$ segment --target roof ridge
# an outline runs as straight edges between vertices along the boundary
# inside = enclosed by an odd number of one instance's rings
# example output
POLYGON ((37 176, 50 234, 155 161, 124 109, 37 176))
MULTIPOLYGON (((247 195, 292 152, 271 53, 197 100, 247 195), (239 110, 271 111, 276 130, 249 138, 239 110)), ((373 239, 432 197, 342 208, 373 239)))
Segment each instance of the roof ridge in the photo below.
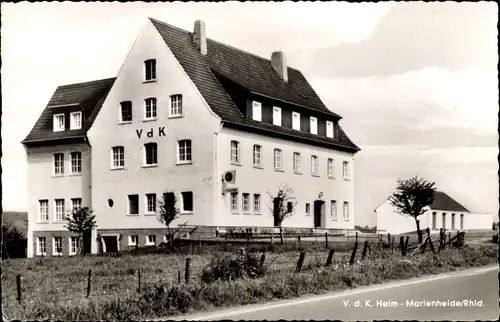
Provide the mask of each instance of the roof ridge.
MULTIPOLYGON (((213 42, 231 49, 254 57, 265 61, 271 63, 271 59, 266 58, 248 51, 242 49, 222 42, 211 38, 206 37, 207 41, 208 42, 213 42)), ((162 21, 154 18, 149 17, 149 19, 153 21, 153 20, 159 23, 175 29, 184 32, 191 34, 193 33, 190 31, 162 21)), ((287 65, 287 68, 298 72, 303 73, 298 69, 287 65)))
POLYGON ((76 83, 65 84, 63 85, 59 85, 58 88, 66 87, 70 86, 81 85, 85 84, 88 85, 95 83, 107 81, 116 80, 116 77, 109 77, 111 78, 106 78, 89 81, 85 81, 76 83))

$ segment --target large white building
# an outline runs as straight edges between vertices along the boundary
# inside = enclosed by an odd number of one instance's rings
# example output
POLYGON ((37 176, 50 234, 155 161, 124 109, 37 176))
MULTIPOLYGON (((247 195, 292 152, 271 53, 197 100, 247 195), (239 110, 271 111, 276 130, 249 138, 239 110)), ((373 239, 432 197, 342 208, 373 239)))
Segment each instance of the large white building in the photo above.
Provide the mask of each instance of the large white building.
POLYGON ((171 191, 178 197, 181 214, 172 225, 243 226, 271 227, 276 225, 268 191, 275 194, 281 185, 289 186, 298 202, 293 215, 284 221, 283 226, 352 229, 354 225, 354 154, 360 150, 348 137, 339 124, 341 117, 326 107, 300 71, 288 66, 283 52, 275 52, 267 59, 206 38, 205 23, 196 21, 192 33, 153 19, 148 19, 131 49, 116 78, 107 79, 58 87, 32 130, 23 142, 27 152, 28 165, 29 209, 28 256, 60 254, 73 254, 76 249, 76 237, 64 228, 64 212, 73 207, 88 206, 95 212, 98 226, 85 240, 86 250, 93 253, 120 250, 136 244, 151 245, 163 241, 167 229, 155 215, 158 200, 165 191, 171 191), (233 180, 224 180, 226 172, 233 173, 233 180))
MULTIPOLYGON (((445 193, 440 191, 436 191, 434 202, 430 205, 428 210, 418 218, 421 230, 428 228, 434 233, 438 232, 442 228, 448 230, 485 230, 492 229, 493 221, 493 214, 473 213, 445 193)), ((388 199, 375 209, 377 220, 377 229, 386 231, 392 234, 398 234, 416 231, 416 223, 413 217, 403 215, 398 213, 396 208, 392 206, 388 199)))

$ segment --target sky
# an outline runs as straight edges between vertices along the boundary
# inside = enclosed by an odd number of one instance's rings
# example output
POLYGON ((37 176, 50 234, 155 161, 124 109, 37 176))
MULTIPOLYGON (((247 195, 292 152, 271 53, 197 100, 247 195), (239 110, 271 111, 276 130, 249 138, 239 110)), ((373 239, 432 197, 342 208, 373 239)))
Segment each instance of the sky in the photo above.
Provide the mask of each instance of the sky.
POLYGON ((27 191, 27 174, 26 153, 21 143, 37 120, 58 85, 116 76, 141 28, 149 16, 191 31, 196 19, 205 20, 208 37, 265 57, 277 50, 285 51, 289 65, 302 71, 328 108, 343 117, 340 124, 361 150, 355 157, 355 219, 357 224, 373 226, 376 222, 374 209, 394 191, 398 178, 406 179, 417 175, 435 183, 437 188, 447 193, 473 212, 498 214, 498 79, 497 22, 498 8, 496 2, 463 3, 457 2, 391 2, 369 3, 327 2, 296 2, 154 3, 136 2, 122 3, 80 2, 2 3, 2 74, 2 202, 4 210, 26 211, 27 191))

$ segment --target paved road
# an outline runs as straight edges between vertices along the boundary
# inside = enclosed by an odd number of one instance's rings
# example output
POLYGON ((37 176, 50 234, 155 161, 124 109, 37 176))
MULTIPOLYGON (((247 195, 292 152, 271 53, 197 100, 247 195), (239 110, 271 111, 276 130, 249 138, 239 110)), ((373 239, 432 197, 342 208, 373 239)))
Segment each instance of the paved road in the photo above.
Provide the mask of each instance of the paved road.
POLYGON ((474 269, 459 272, 379 285, 319 296, 287 301, 279 301, 263 305, 252 305, 226 310, 180 317, 175 319, 196 320, 310 320, 372 320, 376 319, 401 320, 497 320, 500 312, 499 305, 498 266, 474 269), (467 306, 458 307, 454 306, 435 306, 423 303, 420 301, 450 301, 448 305, 452 305, 453 300, 458 301, 469 300, 467 306), (413 300, 414 306, 410 305, 413 300))

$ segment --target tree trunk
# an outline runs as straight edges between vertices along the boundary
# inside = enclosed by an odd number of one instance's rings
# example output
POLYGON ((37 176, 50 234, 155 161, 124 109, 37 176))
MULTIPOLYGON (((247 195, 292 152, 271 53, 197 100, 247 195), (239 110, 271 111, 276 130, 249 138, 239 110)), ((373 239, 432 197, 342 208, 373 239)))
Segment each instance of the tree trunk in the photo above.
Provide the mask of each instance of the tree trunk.
POLYGON ((284 243, 283 230, 281 226, 281 222, 280 225, 280 241, 282 246, 284 243))
POLYGON ((79 232, 78 247, 78 255, 82 255, 83 253, 83 232, 81 232, 80 234, 79 232))
POLYGON ((421 244, 423 240, 422 235, 422 233, 420 229, 420 223, 418 219, 416 218, 418 217, 414 217, 416 222, 417 232, 418 239, 418 243, 421 244))

